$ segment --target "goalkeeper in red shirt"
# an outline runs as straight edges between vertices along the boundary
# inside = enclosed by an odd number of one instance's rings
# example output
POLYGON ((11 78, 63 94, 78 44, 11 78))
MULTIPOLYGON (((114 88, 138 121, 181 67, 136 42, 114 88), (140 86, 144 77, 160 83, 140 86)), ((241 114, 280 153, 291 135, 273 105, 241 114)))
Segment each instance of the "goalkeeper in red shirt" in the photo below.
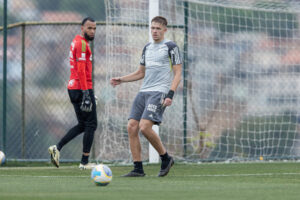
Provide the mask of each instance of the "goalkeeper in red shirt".
POLYGON ((76 35, 71 44, 70 49, 70 69, 71 73, 69 82, 68 83, 68 92, 70 100, 74 107, 78 123, 77 125, 70 129, 67 133, 56 145, 50 146, 48 150, 51 156, 52 163, 57 167, 59 167, 59 162, 60 152, 63 146, 80 134, 84 132, 83 141, 83 152, 79 168, 82 169, 91 169, 95 165, 88 162, 90 152, 94 137, 94 133, 97 127, 97 118, 95 98, 94 96, 92 80, 92 53, 88 43, 94 39, 96 28, 96 21, 90 17, 86 17, 82 22, 81 31, 81 35, 76 35))

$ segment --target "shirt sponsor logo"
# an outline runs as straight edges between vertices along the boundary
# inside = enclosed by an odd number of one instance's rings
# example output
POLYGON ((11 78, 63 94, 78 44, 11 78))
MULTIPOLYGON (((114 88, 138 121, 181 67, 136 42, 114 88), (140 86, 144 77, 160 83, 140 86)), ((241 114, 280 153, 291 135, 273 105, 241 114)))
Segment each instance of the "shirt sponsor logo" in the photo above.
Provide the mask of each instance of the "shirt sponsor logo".
POLYGON ((86 59, 86 53, 81 53, 81 57, 78 59, 81 60, 85 61, 86 59))

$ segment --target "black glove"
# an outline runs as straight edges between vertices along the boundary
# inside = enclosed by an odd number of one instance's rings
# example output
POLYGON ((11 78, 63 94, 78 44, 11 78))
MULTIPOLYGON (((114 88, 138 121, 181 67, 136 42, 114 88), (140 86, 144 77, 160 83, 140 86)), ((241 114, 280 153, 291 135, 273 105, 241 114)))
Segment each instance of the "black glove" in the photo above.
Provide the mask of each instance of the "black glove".
POLYGON ((88 90, 84 90, 82 91, 83 93, 82 103, 80 109, 85 112, 91 112, 92 110, 92 105, 91 98, 89 94, 89 91, 88 90))

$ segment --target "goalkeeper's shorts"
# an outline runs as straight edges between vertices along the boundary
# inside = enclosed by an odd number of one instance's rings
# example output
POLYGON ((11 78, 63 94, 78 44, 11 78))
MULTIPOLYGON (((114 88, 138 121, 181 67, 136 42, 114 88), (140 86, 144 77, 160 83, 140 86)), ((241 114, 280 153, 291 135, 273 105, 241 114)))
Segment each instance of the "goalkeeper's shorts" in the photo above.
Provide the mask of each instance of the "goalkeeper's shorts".
POLYGON ((68 90, 69 95, 71 103, 72 103, 75 111, 78 122, 80 126, 85 126, 83 127, 88 128, 92 131, 95 131, 97 127, 97 121, 96 104, 93 90, 89 88, 89 92, 93 106, 92 104, 92 111, 90 112, 85 112, 80 109, 82 103, 82 99, 83 95, 81 90, 68 90))

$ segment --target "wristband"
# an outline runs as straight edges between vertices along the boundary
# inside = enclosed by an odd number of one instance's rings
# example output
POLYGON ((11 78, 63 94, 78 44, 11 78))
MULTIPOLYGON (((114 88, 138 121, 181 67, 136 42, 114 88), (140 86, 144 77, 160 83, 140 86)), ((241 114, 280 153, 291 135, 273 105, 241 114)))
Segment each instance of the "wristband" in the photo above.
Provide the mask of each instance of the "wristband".
POLYGON ((169 90, 169 91, 165 98, 168 98, 173 99, 174 93, 174 91, 173 90, 169 90))

